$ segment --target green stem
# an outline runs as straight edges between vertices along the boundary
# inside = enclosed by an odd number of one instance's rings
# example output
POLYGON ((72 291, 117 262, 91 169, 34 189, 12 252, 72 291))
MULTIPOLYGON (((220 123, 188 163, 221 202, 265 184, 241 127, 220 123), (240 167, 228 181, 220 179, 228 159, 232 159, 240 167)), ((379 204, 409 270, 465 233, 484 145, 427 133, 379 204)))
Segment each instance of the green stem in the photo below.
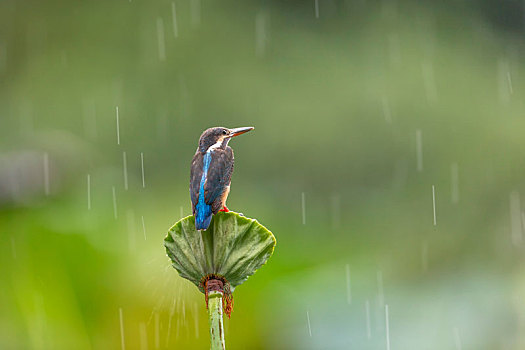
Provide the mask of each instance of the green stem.
POLYGON ((208 311, 210 332, 211 350, 225 350, 224 326, 223 325, 223 310, 222 301, 223 293, 219 291, 213 291, 208 294, 208 311))

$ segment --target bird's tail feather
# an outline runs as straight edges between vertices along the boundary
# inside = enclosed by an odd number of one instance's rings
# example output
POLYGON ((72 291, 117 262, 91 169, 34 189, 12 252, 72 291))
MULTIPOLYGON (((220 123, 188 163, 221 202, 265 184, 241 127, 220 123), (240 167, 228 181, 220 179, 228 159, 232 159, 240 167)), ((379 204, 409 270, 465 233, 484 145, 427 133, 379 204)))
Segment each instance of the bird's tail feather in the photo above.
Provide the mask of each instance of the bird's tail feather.
POLYGON ((197 230, 204 230, 208 229, 209 226, 212 218, 212 215, 211 206, 205 205, 204 208, 197 208, 195 218, 195 226, 197 230))

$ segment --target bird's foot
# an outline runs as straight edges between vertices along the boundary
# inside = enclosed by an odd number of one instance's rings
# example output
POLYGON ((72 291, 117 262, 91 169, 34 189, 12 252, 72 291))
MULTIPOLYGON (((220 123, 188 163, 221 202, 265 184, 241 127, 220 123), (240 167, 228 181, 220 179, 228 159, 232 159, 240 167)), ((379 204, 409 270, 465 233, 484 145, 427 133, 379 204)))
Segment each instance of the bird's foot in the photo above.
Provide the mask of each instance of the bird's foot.
POLYGON ((229 212, 229 209, 225 206, 223 206, 223 208, 218 211, 220 212, 229 212))

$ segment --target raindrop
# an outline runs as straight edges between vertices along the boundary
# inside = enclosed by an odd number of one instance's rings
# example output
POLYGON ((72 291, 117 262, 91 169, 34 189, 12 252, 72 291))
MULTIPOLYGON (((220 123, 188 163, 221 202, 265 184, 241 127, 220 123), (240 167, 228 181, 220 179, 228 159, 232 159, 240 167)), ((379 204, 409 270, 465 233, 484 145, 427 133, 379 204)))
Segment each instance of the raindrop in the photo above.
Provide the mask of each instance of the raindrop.
POLYGON ((115 186, 112 186, 113 205, 114 218, 117 219, 118 215, 117 214, 117 206, 116 193, 115 186))
POLYGON ((511 229, 511 233, 512 243, 515 245, 519 245, 522 241, 522 232, 521 211, 520 196, 517 191, 513 191, 510 195, 510 207, 511 229))
POLYGON ((148 348, 147 334, 146 325, 144 322, 140 322, 139 326, 140 340, 140 349, 143 350, 147 350, 148 348))
POLYGON ((509 62, 501 58, 498 62, 498 85, 499 97, 500 103, 504 104, 508 104, 510 101, 510 95, 512 92, 512 87, 509 70, 510 71, 509 62))
POLYGON ((49 171, 49 157, 47 152, 45 152, 43 157, 43 161, 44 179, 45 196, 49 195, 50 191, 49 171))
POLYGON ((165 61, 166 60, 165 41, 164 26, 163 19, 159 17, 158 17, 156 22, 157 28, 158 49, 159 60, 161 61, 165 61))
POLYGON ((371 339, 371 331, 370 312, 370 304, 368 298, 365 303, 366 320, 367 336, 368 339, 371 339))
POLYGON ((351 289, 351 279, 350 268, 349 264, 346 264, 346 282, 347 296, 347 300, 348 304, 351 304, 352 300, 351 289))
POLYGON ((451 166, 451 193, 452 203, 458 203, 460 198, 459 193, 459 172, 458 163, 452 163, 451 166))
POLYGON ((141 153, 141 162, 142 178, 142 182, 143 188, 145 188, 145 184, 144 167, 144 156, 142 152, 141 153))
POLYGON ((175 2, 172 2, 171 6, 172 8, 172 14, 173 30, 173 34, 176 39, 178 36, 178 29, 176 15, 176 7, 175 2))
POLYGON ((386 333, 386 346, 387 350, 390 350, 390 340, 389 321, 389 310, 388 305, 385 305, 385 315, 386 333))
POLYGON ((305 194, 303 191, 301 195, 302 211, 302 224, 305 225, 306 223, 306 209, 305 198, 305 194))
POLYGON ((121 349, 124 350, 125 350, 125 346, 124 329, 123 316, 123 312, 122 308, 119 308, 120 329, 121 341, 121 349))
POLYGON ((124 183, 124 187, 127 192, 128 189, 128 178, 127 161, 127 156, 125 150, 123 153, 123 171, 124 183))
POLYGON ((422 133, 421 129, 417 129, 416 132, 416 145, 417 165, 417 171, 422 173, 423 169, 423 158, 422 133))
POLYGON ((309 311, 306 312, 307 316, 307 322, 309 335, 310 337, 312 336, 311 329, 310 319, 309 315, 309 311))
POLYGON ((87 174, 87 206, 88 210, 91 210, 91 179, 90 174, 87 174))
POLYGON ((436 186, 432 185, 432 196, 433 214, 433 225, 435 226, 437 225, 436 216, 436 209, 435 192, 435 187, 436 186))
POLYGON ((120 138, 119 121, 119 109, 117 105, 116 108, 116 124, 117 140, 117 144, 120 145, 120 138))
POLYGON ((315 2, 315 16, 317 20, 319 17, 319 0, 314 0, 315 2))
POLYGON ((143 231, 144 237, 145 241, 146 239, 146 230, 145 225, 144 216, 141 216, 142 224, 143 231))
POLYGON ((507 78, 509 89, 510 94, 512 95, 513 93, 512 79, 511 78, 510 72, 507 72, 507 78))

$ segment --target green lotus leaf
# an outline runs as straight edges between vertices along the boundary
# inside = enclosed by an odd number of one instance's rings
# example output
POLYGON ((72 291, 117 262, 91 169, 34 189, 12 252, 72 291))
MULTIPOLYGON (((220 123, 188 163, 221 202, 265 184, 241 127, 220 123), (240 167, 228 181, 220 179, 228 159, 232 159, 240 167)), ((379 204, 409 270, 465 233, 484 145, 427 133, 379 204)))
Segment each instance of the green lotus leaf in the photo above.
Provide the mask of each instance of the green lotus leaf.
POLYGON ((214 216, 208 229, 204 231, 195 230, 195 221, 194 216, 189 216, 180 220, 170 229, 164 241, 167 254, 181 277, 188 279, 193 283, 204 293, 202 282, 205 277, 212 274, 222 277, 230 284, 231 292, 237 286, 241 284, 269 259, 273 252, 276 242, 275 238, 271 232, 254 219, 248 218, 231 211, 229 212, 220 212, 214 216))

